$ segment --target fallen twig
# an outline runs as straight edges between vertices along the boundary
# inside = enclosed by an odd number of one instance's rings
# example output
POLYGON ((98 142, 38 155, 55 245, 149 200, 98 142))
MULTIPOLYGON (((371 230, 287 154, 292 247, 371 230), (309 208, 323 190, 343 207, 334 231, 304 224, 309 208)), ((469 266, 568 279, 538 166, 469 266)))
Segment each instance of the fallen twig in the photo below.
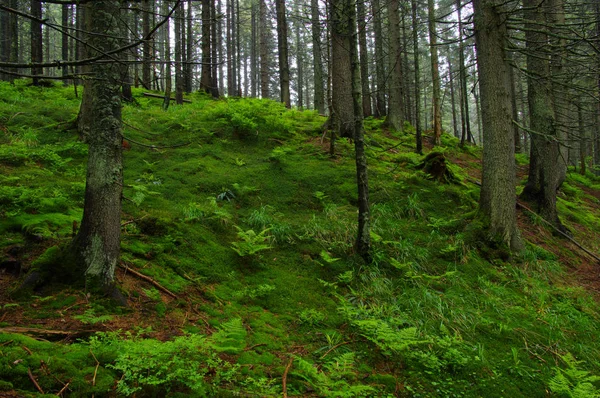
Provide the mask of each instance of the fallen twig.
POLYGON ((7 341, 3 343, 0 344, 0 346, 5 346, 10 344, 15 340, 11 340, 7 341))
MULTIPOLYGON (((143 95, 149 97, 163 99, 166 97, 163 95, 148 93, 144 92, 143 95)), ((186 103, 192 103, 192 101, 187 99, 183 99, 183 102, 186 103)), ((172 97, 170 97, 171 102, 172 101, 176 101, 176 99, 172 97)))
POLYGON ((354 341, 346 341, 348 342, 343 342, 336 345, 332 347, 320 357, 320 359, 324 359, 330 352, 340 347, 341 346, 352 343, 354 341))
POLYGON ((98 369, 100 364, 99 362, 90 348, 90 353, 94 359, 96 363, 92 381, 92 386, 95 386, 96 382, 96 378, 98 369))
POLYGON ((291 357, 289 362, 285 369, 282 380, 283 390, 283 398, 287 398, 288 397, 287 392, 287 376, 290 369, 292 365, 294 359, 295 358, 291 357))
POLYGON ((27 347, 23 345, 24 346, 21 346, 23 350, 25 350, 30 356, 33 355, 32 351, 27 347))
POLYGON ((151 278, 138 272, 131 268, 120 263, 120 267, 130 272, 141 279, 142 279, 150 283, 160 290, 172 297, 176 299, 179 297, 167 289, 151 278))
POLYGON ((66 389, 67 389, 70 384, 70 382, 67 382, 60 391, 55 395, 60 396, 61 396, 66 389))
POLYGON ((28 369, 28 375, 30 379, 33 383, 36 388, 41 394, 45 394, 44 390, 42 389, 36 380, 29 367, 28 369))
POLYGON ((256 344, 245 349, 244 351, 249 351, 257 347, 262 346, 266 346, 266 343, 258 343, 260 344, 256 344))

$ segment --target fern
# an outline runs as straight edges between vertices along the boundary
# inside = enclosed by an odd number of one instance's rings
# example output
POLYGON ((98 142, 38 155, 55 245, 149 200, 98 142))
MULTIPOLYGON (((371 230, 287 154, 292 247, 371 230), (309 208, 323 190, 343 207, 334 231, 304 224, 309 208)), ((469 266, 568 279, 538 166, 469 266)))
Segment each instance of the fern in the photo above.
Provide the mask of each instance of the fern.
POLYGON ((600 377, 590 374, 590 372, 578 368, 581 362, 576 360, 569 352, 561 357, 567 366, 567 370, 555 367, 555 376, 549 381, 548 385, 552 391, 563 396, 571 398, 596 398, 600 397, 600 392, 593 383, 600 381, 600 377))
POLYGON ((348 352, 334 358, 323 365, 323 370, 319 370, 312 364, 300 358, 295 358, 295 371, 292 373, 304 380, 316 390, 319 396, 326 397, 360 397, 373 396, 377 391, 374 387, 366 385, 358 384, 358 376, 355 367, 355 353, 348 352))
POLYGON ((224 352, 230 354, 239 354, 246 346, 245 340, 247 333, 240 318, 236 318, 222 324, 218 329, 210 338, 209 342, 212 348, 220 352, 224 352))

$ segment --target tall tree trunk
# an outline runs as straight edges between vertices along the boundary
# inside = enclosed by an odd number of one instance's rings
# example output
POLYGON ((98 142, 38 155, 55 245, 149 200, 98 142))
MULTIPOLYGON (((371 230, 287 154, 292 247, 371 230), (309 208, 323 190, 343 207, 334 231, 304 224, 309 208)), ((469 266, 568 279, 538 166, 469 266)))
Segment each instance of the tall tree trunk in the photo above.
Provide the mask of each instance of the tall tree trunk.
MULTIPOLYGON (((41 63, 43 59, 42 24, 32 19, 30 23, 31 45, 31 63, 41 63)), ((40 0, 31 0, 30 6, 31 8, 31 15, 38 19, 42 19, 42 4, 40 0)), ((44 73, 41 67, 31 67, 31 75, 40 75, 44 73)), ((33 85, 38 85, 40 80, 34 76, 33 81, 33 85)))
POLYGON ((267 21, 267 13, 266 0, 259 0, 260 26, 260 66, 261 88, 261 98, 269 98, 269 60, 268 47, 269 35, 267 21))
MULTIPOLYGON (((172 88, 171 59, 170 29, 170 21, 169 20, 163 25, 164 45, 165 66, 164 70, 165 78, 165 95, 163 103, 163 109, 166 110, 169 108, 172 88)), ((169 11, 169 3, 164 1, 163 6, 162 15, 168 15, 169 11)))
POLYGON ((450 56, 448 56, 448 70, 449 80, 451 99, 452 123, 453 121, 453 133, 455 137, 460 138, 458 128, 457 111, 456 113, 455 97, 454 76, 453 78, 454 71, 450 60, 450 56))
POLYGON ((433 108, 433 141, 434 145, 440 145, 440 140, 442 129, 440 82, 439 66, 437 44, 437 38, 435 16, 435 6, 433 0, 428 0, 428 27, 430 43, 430 47, 433 94, 432 102, 433 108))
POLYGON ((220 18, 217 17, 217 7, 221 13, 221 0, 217 0, 215 8, 215 0, 212 0, 211 9, 212 9, 211 16, 211 20, 212 28, 211 32, 212 50, 212 58, 211 56, 212 64, 212 80, 213 78, 212 92, 213 98, 217 98, 224 92, 223 67, 223 62, 219 61, 223 59, 222 30, 223 25, 220 18), (218 63, 218 68, 216 64, 216 63, 218 63))
POLYGON ((174 31, 175 37, 175 83, 176 91, 175 95, 177 105, 183 105, 183 92, 184 86, 182 65, 183 47, 182 39, 183 35, 182 36, 183 15, 184 17, 183 8, 183 3, 180 3, 177 7, 174 16, 175 27, 174 31))
POLYGON ((302 46, 301 33, 301 23, 300 10, 297 2, 295 8, 295 13, 298 17, 295 24, 296 48, 296 58, 298 73, 297 91, 298 97, 298 107, 301 111, 304 107, 304 64, 304 50, 302 46))
POLYGON ((480 215, 489 226, 490 240, 494 242, 502 242, 515 252, 523 248, 516 222, 516 191, 514 151, 514 139, 510 101, 510 66, 506 63, 507 29, 502 15, 503 7, 498 3, 503 0, 474 0, 474 21, 484 124, 483 167, 479 207, 480 215))
POLYGON ((389 104, 387 116, 385 123, 391 130, 402 131, 404 119, 404 109, 402 87, 403 78, 402 75, 402 55, 400 45, 400 29, 399 6, 398 0, 388 0, 388 29, 390 42, 389 47, 390 51, 389 60, 390 79, 389 80, 389 104))
MULTIPOLYGON (((95 63, 91 67, 95 79, 87 80, 84 95, 95 100, 86 102, 90 108, 82 108, 81 112, 88 112, 93 114, 89 128, 91 133, 88 138, 89 150, 83 215, 79 231, 73 241, 71 251, 75 258, 79 271, 86 281, 86 288, 91 291, 102 291, 124 300, 114 287, 114 272, 119 260, 121 220, 121 205, 123 178, 120 85, 120 67, 113 63, 95 63)), ((87 39, 88 43, 104 52, 110 51, 119 47, 119 1, 97 0, 85 4, 88 8, 86 29, 93 33, 87 39)))
POLYGON ((186 60, 184 71, 185 69, 185 89, 186 93, 191 93, 193 90, 193 74, 194 67, 192 63, 196 60, 194 53, 194 41, 193 20, 194 16, 193 9, 193 4, 192 0, 189 0, 187 8, 187 31, 186 29, 187 37, 186 43, 187 47, 186 54, 185 62, 186 60))
POLYGON ((339 136, 353 138, 354 134, 355 115, 353 106, 352 87, 351 44, 352 35, 354 30, 349 24, 348 19, 349 14, 352 12, 349 0, 330 0, 330 24, 332 55, 331 61, 332 79, 332 98, 333 112, 330 116, 333 129, 339 136))
POLYGON ((351 83, 352 99, 354 114, 354 137, 358 195, 358 230, 356 242, 356 251, 364 260, 367 264, 371 262, 370 246, 370 214, 367 157, 365 150, 361 92, 360 69, 359 57, 357 52, 356 17, 356 12, 354 0, 340 0, 347 3, 345 7, 348 13, 346 23, 349 27, 349 32, 350 37, 349 44, 351 75, 351 83))
POLYGON ((417 11, 417 0, 411 0, 412 21, 413 39, 413 45, 414 49, 413 51, 415 86, 415 118, 416 140, 416 151, 418 154, 422 154, 422 142, 421 119, 420 87, 420 78, 419 45, 417 11))
MULTIPOLYGON (((515 146, 515 153, 520 153, 522 149, 521 146, 520 130, 517 124, 519 122, 519 118, 517 102, 516 80, 514 68, 511 64, 510 72, 511 90, 511 104, 512 116, 515 123, 513 123, 513 130, 515 146)), ((512 56, 511 56, 510 60, 513 61, 512 56)))
POLYGON ((367 18, 364 0, 359 0, 356 2, 358 17, 358 34, 360 65, 360 72, 362 87, 362 107, 363 117, 368 117, 372 114, 369 84, 368 56, 367 37, 367 23, 366 25, 367 18))
MULTIPOLYGON (((152 45, 152 39, 143 41, 142 52, 142 85, 147 89, 151 89, 151 82, 152 80, 151 75, 152 45)), ((150 31, 150 21, 151 17, 150 13, 154 10, 154 0, 143 0, 142 29, 142 33, 144 37, 147 37, 150 31)))
POLYGON ((234 95, 234 86, 233 63, 233 44, 232 29, 233 15, 232 4, 233 0, 225 0, 226 4, 226 45, 227 67, 227 93, 230 97, 234 95))
POLYGON ((325 93, 323 84, 324 80, 324 74, 322 62, 321 35, 320 15, 319 10, 318 0, 311 0, 311 20, 312 42, 314 77, 314 108, 321 114, 325 114, 325 93))
POLYGON ((257 32, 258 28, 257 17, 257 9, 256 0, 251 0, 251 31, 250 54, 250 96, 254 99, 257 95, 258 78, 257 80, 258 73, 257 36, 258 38, 257 32))
POLYGON ((548 36, 546 29, 545 7, 542 7, 543 0, 524 0, 525 16, 526 23, 525 32, 527 54, 528 86, 528 95, 531 135, 531 150, 530 167, 528 181, 522 193, 523 198, 537 203, 537 209, 541 216, 561 230, 567 231, 559 220, 556 207, 557 193, 564 177, 562 169, 564 165, 558 140, 559 136, 552 99, 551 71, 547 46, 548 36))
POLYGON ((403 103, 404 105, 403 114, 406 120, 412 125, 414 125, 412 98, 410 86, 411 86, 411 73, 409 61, 409 50, 408 52, 410 38, 407 32, 407 25, 406 21, 408 13, 403 4, 402 10, 403 10, 401 18, 402 36, 402 46, 403 62, 402 81, 403 103))
POLYGON ((586 161, 585 163, 587 143, 586 136, 586 131, 583 119, 583 106, 581 102, 577 103, 578 123, 578 129, 580 137, 579 142, 579 154, 580 172, 581 176, 586 174, 586 161))
POLYGON ((470 125, 469 102, 469 96, 467 86, 467 78, 465 60, 465 50, 463 34, 462 13, 462 5, 460 0, 456 0, 456 5, 458 17, 459 39, 459 72, 461 115, 461 146, 464 146, 465 142, 469 140, 471 135, 470 125))
POLYGON ((212 59, 211 36, 212 23, 211 0, 202 0, 201 23, 202 35, 201 39, 202 59, 201 71, 200 90, 210 94, 212 92, 213 78, 212 73, 214 60, 212 59))
POLYGON ((374 111, 374 117, 385 117, 387 113, 387 107, 385 94, 386 92, 386 83, 387 79, 384 59, 385 59, 383 47, 382 16, 382 10, 379 0, 372 0, 371 3, 372 7, 375 48, 375 55, 376 77, 377 84, 376 97, 376 105, 374 111))
MULTIPOLYGON (((122 73, 121 77, 122 81, 122 94, 123 100, 130 102, 133 101, 131 71, 129 64, 127 62, 131 58, 129 51, 124 51, 121 57, 125 62, 122 68, 122 73)), ((121 36, 123 39, 121 45, 129 44, 131 38, 131 34, 129 26, 130 14, 129 6, 132 4, 128 1, 123 4, 125 7, 120 9, 120 19, 121 23, 119 24, 121 36)))
POLYGON ((285 104, 286 108, 291 108, 290 89, 290 78, 288 54, 288 40, 287 25, 285 9, 285 0, 275 0, 276 11, 278 47, 278 52, 280 83, 280 101, 285 104))
MULTIPOLYGON (((597 116, 595 132, 594 152, 594 156, 595 174, 600 177, 600 101, 597 101, 597 116)), ((596 30, 597 39, 596 43, 600 48, 600 2, 596 2, 595 10, 596 30)), ((597 95, 600 96, 600 52, 597 55, 597 95)))

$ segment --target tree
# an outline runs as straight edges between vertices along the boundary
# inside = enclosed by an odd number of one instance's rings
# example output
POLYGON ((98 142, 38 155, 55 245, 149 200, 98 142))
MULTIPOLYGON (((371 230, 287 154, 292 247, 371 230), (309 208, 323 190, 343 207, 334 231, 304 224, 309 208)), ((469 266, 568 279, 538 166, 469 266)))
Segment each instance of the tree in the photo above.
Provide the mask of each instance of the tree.
POLYGON ((525 31, 527 54, 527 72, 528 98, 531 135, 531 147, 530 166, 528 180, 522 194, 523 198, 536 203, 539 214, 559 229, 566 230, 558 218, 556 206, 556 198, 557 192, 564 179, 566 166, 562 157, 554 105, 552 101, 553 93, 551 78, 551 66, 549 60, 551 56, 547 49, 548 35, 546 20, 546 13, 552 12, 542 0, 524 0, 525 18, 526 22, 525 31))
POLYGON ((311 0, 311 20, 312 42, 314 77, 314 108, 321 114, 325 114, 325 105, 323 81, 324 81, 324 75, 322 61, 321 38, 321 26, 318 0, 311 0))
MULTIPOLYGON (((103 291, 119 297, 114 285, 114 272, 119 260, 121 219, 121 203, 123 184, 123 173, 120 88, 121 84, 121 69, 117 62, 92 64, 91 70, 95 78, 86 80, 84 97, 92 98, 80 112, 91 114, 88 139, 89 151, 83 217, 79 230, 71 245, 71 250, 80 273, 84 277, 87 289, 93 291, 103 291)), ((90 49, 91 56, 100 52, 106 53, 119 47, 120 30, 118 13, 120 2, 115 0, 97 0, 86 4, 86 30, 90 32, 87 41, 94 50, 90 49)))
MULTIPOLYGON (((41 21, 42 17, 42 3, 38 0, 31 0, 30 6, 31 10, 31 14, 35 19, 31 19, 31 63, 41 63, 43 59, 42 25, 41 21)), ((43 74, 42 68, 34 66, 31 69, 31 75, 39 75, 43 74)), ((38 85, 40 80, 36 77, 33 77, 33 85, 38 85)))
POLYGON ((433 131, 434 135, 433 139, 434 145, 439 145, 442 130, 441 103, 439 66, 437 44, 437 35, 435 27, 435 8, 433 0, 428 0, 428 27, 430 43, 431 66, 433 95, 433 131))
POLYGON ((483 167, 482 184, 479 204, 480 216, 488 226, 491 239, 505 244, 512 250, 520 250, 522 245, 516 221, 515 163, 514 156, 514 137, 512 127, 510 75, 505 49, 507 45, 507 28, 502 16, 502 0, 474 0, 474 20, 478 67, 481 91, 482 116, 484 121, 483 140, 483 167))
POLYGON ((267 22, 267 8, 265 0, 259 0, 260 28, 260 74, 261 98, 269 98, 269 52, 268 48, 269 36, 269 26, 267 22))
POLYGON ((422 141, 420 95, 420 71, 418 35, 417 6, 417 0, 411 0, 412 25, 413 33, 413 53, 415 81, 415 118, 416 140, 416 151, 418 154, 422 154, 422 141))
POLYGON ((285 0, 275 0, 276 11, 278 47, 279 73, 280 87, 280 99, 282 103, 284 103, 287 108, 291 108, 290 89, 290 77, 288 53, 288 31, 285 8, 285 0))
POLYGON ((353 27, 350 25, 348 17, 352 11, 350 7, 354 6, 347 0, 329 0, 330 8, 330 24, 332 57, 331 61, 332 81, 332 105, 333 111, 330 117, 330 125, 335 132, 341 137, 347 137, 352 138, 354 135, 354 128, 355 114, 353 105, 352 88, 352 78, 351 55, 350 48, 353 31, 353 27))
POLYGON ((212 76, 213 72, 213 65, 211 43, 211 30, 213 22, 211 18, 211 7, 212 3, 211 0, 202 0, 202 10, 201 15, 202 23, 201 25, 202 33, 201 39, 202 59, 200 89, 201 90, 207 93, 215 93, 212 89, 213 84, 213 80, 212 76))
POLYGON ((376 74, 376 79, 377 85, 375 106, 374 113, 374 117, 383 117, 387 115, 386 90, 386 75, 383 46, 382 17, 383 10, 380 6, 379 0, 372 0, 371 4, 373 17, 374 42, 375 52, 376 74))
POLYGON ((400 31, 399 4, 398 0, 390 0, 388 3, 388 27, 390 38, 390 46, 389 67, 390 73, 389 96, 389 105, 385 125, 393 130, 400 131, 403 129, 404 115, 403 113, 404 109, 402 87, 402 83, 403 79, 402 74, 402 54, 400 46, 400 31))

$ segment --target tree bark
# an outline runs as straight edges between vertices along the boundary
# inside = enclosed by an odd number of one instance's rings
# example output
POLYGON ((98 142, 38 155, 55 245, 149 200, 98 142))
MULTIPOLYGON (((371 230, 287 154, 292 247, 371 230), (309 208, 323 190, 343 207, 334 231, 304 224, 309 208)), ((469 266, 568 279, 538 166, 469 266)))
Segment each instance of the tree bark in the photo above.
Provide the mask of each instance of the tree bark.
POLYGON ((556 207, 556 200, 557 192, 564 178, 564 165, 558 140, 559 136, 552 97, 551 70, 549 59, 551 55, 547 48, 548 37, 545 10, 542 6, 543 0, 524 0, 526 27, 525 35, 527 52, 528 88, 528 96, 531 136, 531 148, 530 167, 528 181, 521 196, 527 200, 536 202, 538 207, 538 213, 557 228, 565 233, 566 229, 559 220, 556 207))
POLYGON ((353 108, 352 85, 351 46, 352 34, 354 30, 352 26, 350 26, 348 17, 352 11, 350 3, 346 0, 330 0, 330 24, 332 55, 331 61, 332 79, 332 102, 333 112, 330 116, 332 129, 341 137, 353 138, 354 132, 355 113, 353 108))
POLYGON ((448 72, 450 89, 451 101, 451 107, 453 127, 453 133, 455 137, 460 138, 458 127, 457 113, 456 112, 455 97, 454 76, 453 78, 454 71, 450 60, 450 56, 448 56, 448 72))
POLYGON ((350 38, 349 43, 349 48, 350 56, 352 101, 354 114, 354 137, 357 180, 358 198, 358 229, 356 243, 356 248, 357 254, 361 256, 366 263, 371 263, 370 242, 370 214, 367 157, 365 151, 364 132, 363 123, 360 72, 360 64, 357 49, 356 20, 356 12, 354 0, 340 0, 347 3, 344 8, 347 10, 346 23, 349 27, 350 38))
POLYGON ((403 113, 404 109, 402 87, 403 78, 402 75, 402 55, 400 45, 400 29, 399 6, 398 0, 390 0, 388 3, 388 29, 390 42, 389 47, 390 51, 389 60, 389 68, 390 74, 389 83, 389 105, 385 125, 392 130, 398 131, 402 131, 405 117, 403 113))
POLYGON ((183 93, 184 87, 182 63, 183 51, 182 32, 183 18, 184 16, 183 3, 180 3, 175 11, 174 16, 175 28, 174 30, 175 38, 175 92, 176 104, 181 105, 183 104, 183 93))
POLYGON ((510 98, 510 66, 506 63, 507 30, 501 13, 503 9, 497 0, 473 0, 474 14, 475 37, 478 59, 478 65, 482 102, 482 109, 484 122, 483 169, 479 207, 480 215, 489 227, 490 238, 494 242, 503 242, 513 251, 522 250, 522 244, 516 221, 516 206, 514 144, 510 98))
POLYGON ((358 17, 358 33, 360 68, 360 72, 362 88, 362 109, 363 117, 368 117, 372 115, 371 98, 369 86, 369 71, 368 65, 369 61, 368 57, 367 36, 367 17, 364 0, 360 0, 356 2, 358 17))
POLYGON ((313 60, 314 74, 314 108, 321 114, 325 114, 325 94, 323 82, 324 82, 324 75, 322 61, 320 13, 319 11, 318 0, 311 0, 311 19, 313 60))
POLYGON ((211 0, 202 0, 201 7, 202 5, 201 18, 202 23, 201 28, 202 37, 201 38, 202 60, 201 71, 200 90, 211 94, 213 81, 212 74, 213 64, 211 44, 211 30, 212 26, 211 11, 211 0))
POLYGON ((432 77, 433 99, 432 97, 433 113, 433 145, 440 145, 440 140, 442 129, 440 82, 439 66, 437 46, 437 38, 435 18, 435 6, 433 0, 428 0, 428 27, 430 43, 430 53, 432 77))
POLYGON ((419 45, 417 11, 417 0, 411 0, 412 23, 413 35, 413 48, 414 46, 413 55, 414 64, 415 84, 415 119, 416 141, 416 151, 418 154, 422 154, 422 142, 421 119, 420 85, 420 78, 419 45))
MULTIPOLYGON (((91 291, 114 292, 114 273, 119 259, 121 204, 123 178, 120 85, 120 67, 114 63, 96 63, 91 66, 94 77, 87 86, 83 96, 94 99, 86 103, 90 106, 80 111, 93 114, 89 128, 91 133, 88 138, 89 150, 83 217, 79 231, 73 241, 71 249, 74 254, 79 271, 86 281, 86 288, 91 291)), ((119 44, 119 1, 98 0, 85 4, 88 10, 86 29, 93 33, 87 39, 91 45, 105 52, 118 48, 119 44)))
POLYGON ((377 83, 376 98, 376 105, 374 111, 374 117, 385 117, 387 113, 387 107, 385 94, 386 92, 386 80, 387 80, 385 68, 383 45, 382 20, 382 9, 379 0, 372 0, 373 28, 374 32, 375 50, 376 79, 377 83))
MULTIPOLYGON (((165 95, 162 108, 165 110, 169 109, 172 87, 171 60, 170 28, 170 22, 168 19, 163 26, 164 44, 165 68, 164 67, 165 83, 165 95)), ((168 15, 169 11, 169 6, 168 2, 164 2, 162 6, 163 7, 162 11, 163 15, 168 15)))
MULTIPOLYGON (((152 49, 152 39, 143 41, 142 52, 142 76, 143 86, 150 90, 151 87, 151 71, 152 49)), ((150 14, 154 8, 153 6, 154 0, 143 0, 142 29, 142 33, 144 37, 147 37, 150 31, 150 14)))
POLYGON ((285 104, 286 108, 291 108, 290 89, 290 77, 288 53, 288 32, 285 8, 285 0, 275 0, 276 11, 278 47, 279 73, 280 87, 280 101, 285 104))
POLYGON ((265 0, 259 0, 260 28, 260 63, 261 97, 265 99, 269 97, 269 62, 268 45, 269 37, 267 21, 267 9, 265 0))
MULTIPOLYGON (((32 20, 30 21, 31 46, 31 63, 41 63, 43 60, 42 23, 32 20)), ((42 19, 42 4, 40 0, 31 0, 30 6, 31 10, 31 15, 36 18, 42 19)), ((38 67, 31 67, 31 75, 39 75, 43 74, 42 68, 38 67)), ((34 76, 33 81, 33 85, 39 85, 39 79, 34 76)))

